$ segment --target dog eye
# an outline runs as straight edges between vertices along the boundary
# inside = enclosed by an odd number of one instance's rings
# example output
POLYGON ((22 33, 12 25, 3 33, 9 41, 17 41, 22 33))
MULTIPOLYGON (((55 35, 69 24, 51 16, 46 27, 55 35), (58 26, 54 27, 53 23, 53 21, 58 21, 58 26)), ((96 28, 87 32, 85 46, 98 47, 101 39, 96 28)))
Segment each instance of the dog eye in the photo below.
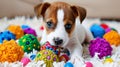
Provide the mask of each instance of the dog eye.
POLYGON ((72 25, 70 24, 66 24, 65 27, 67 29, 71 29, 72 25))
POLYGON ((53 28, 54 26, 54 24, 50 21, 49 20, 46 24, 48 28, 53 28))

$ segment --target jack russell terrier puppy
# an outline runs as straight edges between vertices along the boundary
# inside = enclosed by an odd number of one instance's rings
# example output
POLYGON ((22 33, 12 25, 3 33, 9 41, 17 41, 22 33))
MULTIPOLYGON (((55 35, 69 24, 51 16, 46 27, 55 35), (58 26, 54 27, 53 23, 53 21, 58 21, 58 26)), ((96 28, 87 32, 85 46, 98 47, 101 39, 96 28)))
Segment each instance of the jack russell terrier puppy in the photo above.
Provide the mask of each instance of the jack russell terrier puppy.
POLYGON ((74 61, 76 57, 76 59, 77 59, 82 57, 83 49, 81 44, 86 40, 89 41, 92 39, 93 39, 93 37, 90 31, 86 30, 82 24, 82 21, 85 19, 86 15, 86 10, 83 8, 78 6, 72 5, 66 4, 68 3, 60 2, 56 2, 49 4, 51 3, 44 2, 46 3, 42 3, 36 6, 35 7, 35 12, 38 17, 42 16, 43 18, 43 27, 46 29, 44 29, 41 41, 41 43, 46 43, 44 42, 48 41, 52 44, 51 45, 64 47, 68 49, 70 51, 71 55, 71 60, 74 61))

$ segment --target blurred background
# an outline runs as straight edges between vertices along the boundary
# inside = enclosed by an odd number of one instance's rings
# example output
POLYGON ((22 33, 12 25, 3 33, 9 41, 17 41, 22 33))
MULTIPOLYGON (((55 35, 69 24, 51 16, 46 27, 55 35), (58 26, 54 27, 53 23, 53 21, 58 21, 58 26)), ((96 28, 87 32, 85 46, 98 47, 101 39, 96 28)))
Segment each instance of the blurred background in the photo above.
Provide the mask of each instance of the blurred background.
POLYGON ((36 15, 34 13, 34 6, 42 2, 50 2, 59 1, 63 1, 69 3, 73 5, 78 5, 83 7, 87 9, 87 17, 90 18, 99 18, 114 19, 120 19, 120 0, 0 0, 0 18, 4 17, 6 16, 12 18, 10 17, 21 16, 32 16, 36 15))

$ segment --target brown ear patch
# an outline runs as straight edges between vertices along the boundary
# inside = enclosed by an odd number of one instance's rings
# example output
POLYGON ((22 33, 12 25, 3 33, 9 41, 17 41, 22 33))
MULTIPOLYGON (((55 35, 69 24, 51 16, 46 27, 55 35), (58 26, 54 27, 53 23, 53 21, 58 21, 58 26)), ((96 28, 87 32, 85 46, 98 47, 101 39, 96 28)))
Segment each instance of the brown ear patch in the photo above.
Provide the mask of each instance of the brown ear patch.
POLYGON ((85 19, 86 15, 86 9, 83 8, 78 6, 71 6, 71 8, 75 17, 79 16, 81 22, 85 19))
POLYGON ((44 2, 46 3, 42 3, 34 7, 34 10, 37 16, 38 17, 43 16, 44 17, 45 12, 50 5, 50 3, 44 2))

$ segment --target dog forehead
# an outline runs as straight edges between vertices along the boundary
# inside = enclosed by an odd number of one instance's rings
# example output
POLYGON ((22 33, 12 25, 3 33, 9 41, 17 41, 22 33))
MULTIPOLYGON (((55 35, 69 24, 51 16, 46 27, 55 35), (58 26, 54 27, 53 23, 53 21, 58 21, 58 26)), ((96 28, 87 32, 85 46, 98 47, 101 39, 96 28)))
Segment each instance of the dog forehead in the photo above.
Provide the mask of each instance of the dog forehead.
POLYGON ((64 18, 64 13, 63 9, 59 9, 57 12, 57 18, 58 22, 63 22, 64 18))
POLYGON ((64 14, 64 19, 63 20, 67 19, 70 20, 74 20, 74 16, 71 8, 70 9, 70 5, 65 3, 56 3, 58 4, 54 3, 56 4, 51 4, 51 6, 46 10, 45 15, 45 19, 53 19, 51 20, 55 23, 57 23, 58 20, 57 17, 58 14, 57 14, 59 10, 63 10, 62 11, 64 14))

